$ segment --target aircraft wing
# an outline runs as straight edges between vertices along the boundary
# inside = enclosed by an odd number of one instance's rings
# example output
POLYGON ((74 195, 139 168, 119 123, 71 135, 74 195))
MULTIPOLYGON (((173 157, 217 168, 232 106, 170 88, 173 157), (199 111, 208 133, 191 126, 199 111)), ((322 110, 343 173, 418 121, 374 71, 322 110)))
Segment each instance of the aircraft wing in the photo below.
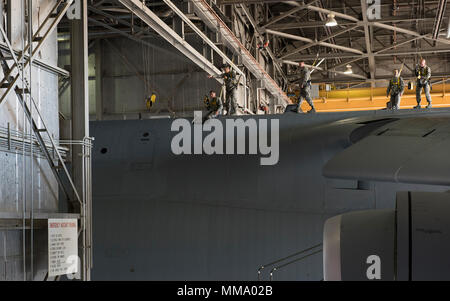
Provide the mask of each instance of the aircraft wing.
POLYGON ((364 138, 360 140, 331 159, 325 166, 323 170, 324 177, 332 178, 366 180, 421 184, 444 185, 450 185, 450 118, 408 118, 391 123, 377 129, 364 138))

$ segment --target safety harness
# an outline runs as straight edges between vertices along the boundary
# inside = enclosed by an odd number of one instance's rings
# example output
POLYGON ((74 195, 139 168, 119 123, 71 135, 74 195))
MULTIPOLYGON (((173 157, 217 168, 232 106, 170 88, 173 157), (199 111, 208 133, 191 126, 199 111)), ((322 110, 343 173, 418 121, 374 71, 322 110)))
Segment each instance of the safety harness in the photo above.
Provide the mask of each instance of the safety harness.
POLYGON ((395 78, 391 79, 391 83, 390 81, 391 87, 391 94, 399 94, 401 91, 401 81, 400 76, 399 78, 395 78))
POLYGON ((204 103, 205 101, 205 105, 207 109, 208 110, 213 111, 217 111, 219 109, 219 105, 217 101, 217 99, 215 96, 214 98, 210 100, 207 95, 206 97, 205 95, 204 103))
POLYGON ((426 79, 428 76, 429 68, 427 67, 421 68, 423 67, 419 67, 416 71, 417 73, 418 85, 421 86, 426 86, 424 85, 430 84, 430 88, 431 86, 431 84, 429 80, 426 80, 426 79))

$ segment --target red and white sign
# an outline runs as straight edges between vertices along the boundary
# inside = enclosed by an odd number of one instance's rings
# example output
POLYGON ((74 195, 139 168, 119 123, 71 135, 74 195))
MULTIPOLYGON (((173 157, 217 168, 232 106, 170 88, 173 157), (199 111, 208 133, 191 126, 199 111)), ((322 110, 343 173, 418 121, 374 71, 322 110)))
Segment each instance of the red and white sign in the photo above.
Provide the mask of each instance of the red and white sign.
POLYGON ((49 277, 61 275, 77 273, 79 261, 78 250, 77 219, 48 219, 48 265, 49 277))

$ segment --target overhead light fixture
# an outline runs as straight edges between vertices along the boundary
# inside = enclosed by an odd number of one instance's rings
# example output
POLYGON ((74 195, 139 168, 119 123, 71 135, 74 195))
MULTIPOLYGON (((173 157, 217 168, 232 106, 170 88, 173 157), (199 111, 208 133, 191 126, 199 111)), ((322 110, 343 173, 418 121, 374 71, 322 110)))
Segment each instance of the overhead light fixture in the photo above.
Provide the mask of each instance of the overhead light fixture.
POLYGON ((325 25, 330 27, 337 26, 338 24, 335 18, 335 15, 333 14, 328 14, 327 19, 325 25))
POLYGON ((352 68, 352 66, 350 65, 345 66, 348 68, 346 69, 348 70, 344 71, 344 74, 352 74, 353 73, 352 68))

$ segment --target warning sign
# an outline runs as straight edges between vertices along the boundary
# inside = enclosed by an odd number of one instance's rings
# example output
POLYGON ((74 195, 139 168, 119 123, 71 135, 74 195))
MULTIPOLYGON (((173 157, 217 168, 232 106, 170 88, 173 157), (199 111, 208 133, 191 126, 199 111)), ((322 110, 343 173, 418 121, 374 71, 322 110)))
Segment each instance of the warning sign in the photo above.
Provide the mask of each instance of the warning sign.
POLYGON ((79 261, 78 252, 77 219, 48 219, 48 269, 50 277, 61 275, 77 273, 79 261))

